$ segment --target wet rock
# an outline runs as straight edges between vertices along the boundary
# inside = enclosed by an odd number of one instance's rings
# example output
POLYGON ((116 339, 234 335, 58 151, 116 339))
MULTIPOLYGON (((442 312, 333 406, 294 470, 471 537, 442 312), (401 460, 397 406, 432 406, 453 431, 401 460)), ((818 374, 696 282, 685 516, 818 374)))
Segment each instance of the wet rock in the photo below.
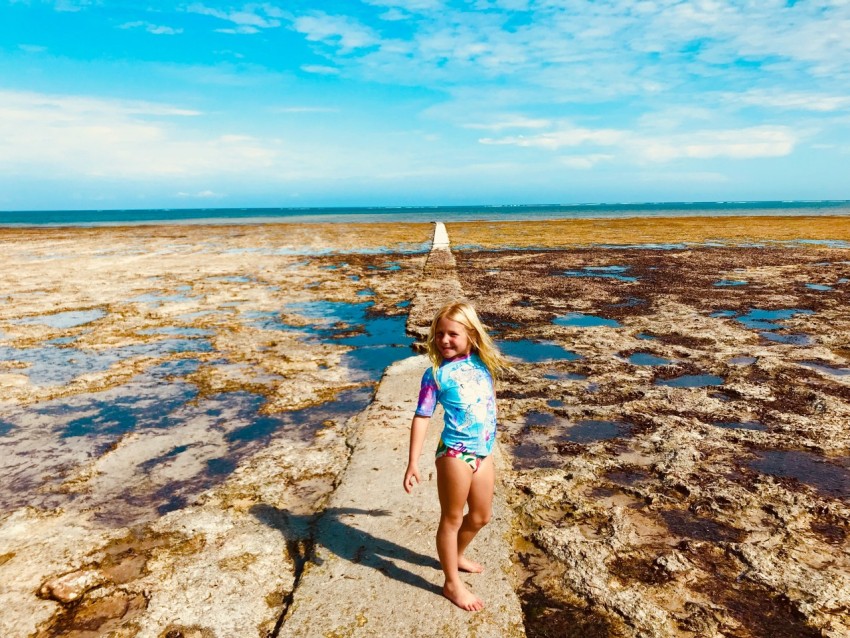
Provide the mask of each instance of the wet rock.
POLYGON ((77 600, 90 590, 103 584, 107 581, 106 576, 98 569, 83 569, 61 575, 48 580, 39 588, 39 595, 45 598, 50 598, 62 603, 69 603, 77 600))

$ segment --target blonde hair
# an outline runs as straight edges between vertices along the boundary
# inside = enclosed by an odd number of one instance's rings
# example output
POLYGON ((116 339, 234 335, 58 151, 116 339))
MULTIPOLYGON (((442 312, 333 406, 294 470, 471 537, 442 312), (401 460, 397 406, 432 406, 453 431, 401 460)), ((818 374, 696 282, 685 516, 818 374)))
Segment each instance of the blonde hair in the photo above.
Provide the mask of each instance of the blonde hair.
POLYGON ((437 377, 437 369, 444 362, 436 342, 436 331, 438 322, 444 318, 460 323, 464 326, 471 344, 471 351, 477 354, 495 380, 505 371, 510 369, 510 365, 495 345, 478 316, 474 308, 470 303, 463 301, 453 301, 440 308, 432 320, 426 345, 428 356, 432 363, 435 381, 437 377))

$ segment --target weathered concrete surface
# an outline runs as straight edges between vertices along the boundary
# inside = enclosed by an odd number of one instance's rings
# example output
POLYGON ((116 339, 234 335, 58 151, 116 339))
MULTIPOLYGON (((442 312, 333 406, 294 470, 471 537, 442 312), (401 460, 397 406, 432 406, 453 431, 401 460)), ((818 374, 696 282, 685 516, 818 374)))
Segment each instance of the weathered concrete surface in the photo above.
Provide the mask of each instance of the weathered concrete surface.
POLYGON ((423 350, 433 316, 437 309, 446 303, 465 298, 461 285, 457 277, 455 259, 450 249, 450 241, 443 222, 435 222, 432 246, 425 266, 422 278, 418 285, 411 305, 407 323, 407 332, 417 339, 417 350, 423 350))
MULTIPOLYGON (((428 361, 423 355, 398 362, 387 370, 372 404, 361 414, 351 459, 340 484, 318 524, 314 558, 307 565, 280 634, 284 637, 347 636, 435 636, 517 637, 525 635, 519 601, 511 584, 510 537, 510 514, 497 481, 493 518, 470 546, 470 557, 486 565, 485 573, 464 576, 465 583, 488 605, 483 611, 472 613, 459 610, 441 595, 443 576, 436 557, 435 536, 439 515, 433 454, 442 426, 441 412, 432 419, 420 464, 423 481, 410 496, 401 488, 406 462, 410 420, 414 411, 419 381, 428 361)), ((495 458, 497 469, 504 466, 497 446, 495 458)))

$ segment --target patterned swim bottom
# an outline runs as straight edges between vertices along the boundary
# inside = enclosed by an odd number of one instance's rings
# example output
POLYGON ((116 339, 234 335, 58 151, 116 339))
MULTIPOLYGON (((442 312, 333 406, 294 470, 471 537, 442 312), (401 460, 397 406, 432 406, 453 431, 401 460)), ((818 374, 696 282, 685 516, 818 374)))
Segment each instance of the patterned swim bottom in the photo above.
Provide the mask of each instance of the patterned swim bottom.
POLYGON ((474 474, 479 468, 481 463, 486 456, 479 456, 472 453, 454 449, 447 446, 442 439, 439 442, 435 455, 435 459, 438 459, 442 457, 459 458, 470 466, 474 474))

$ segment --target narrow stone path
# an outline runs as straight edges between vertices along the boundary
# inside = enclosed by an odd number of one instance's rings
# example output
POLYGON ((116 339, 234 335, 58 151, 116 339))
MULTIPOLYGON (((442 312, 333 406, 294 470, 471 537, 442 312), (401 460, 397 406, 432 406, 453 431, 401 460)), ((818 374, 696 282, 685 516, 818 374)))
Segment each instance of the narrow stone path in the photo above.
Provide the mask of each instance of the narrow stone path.
MULTIPOLYGON (((433 453, 442 427, 442 411, 433 417, 420 462, 423 481, 410 496, 403 491, 402 480, 406 465, 410 422, 415 408, 421 376, 428 363, 424 356, 414 356, 398 362, 387 369, 370 406, 355 418, 351 460, 317 525, 314 558, 307 564, 279 634, 283 637, 348 636, 472 637, 516 638, 525 636, 519 602, 511 584, 510 514, 498 482, 492 520, 471 545, 469 556, 487 566, 484 574, 465 575, 464 580, 488 605, 483 611, 472 613, 459 610, 441 595, 443 578, 436 556, 434 540, 439 514, 433 453)), ((432 249, 421 284, 415 295, 408 330, 421 336, 438 304, 463 296, 443 224, 437 223, 432 249)), ((504 464, 497 445, 495 452, 497 470, 504 464)))

